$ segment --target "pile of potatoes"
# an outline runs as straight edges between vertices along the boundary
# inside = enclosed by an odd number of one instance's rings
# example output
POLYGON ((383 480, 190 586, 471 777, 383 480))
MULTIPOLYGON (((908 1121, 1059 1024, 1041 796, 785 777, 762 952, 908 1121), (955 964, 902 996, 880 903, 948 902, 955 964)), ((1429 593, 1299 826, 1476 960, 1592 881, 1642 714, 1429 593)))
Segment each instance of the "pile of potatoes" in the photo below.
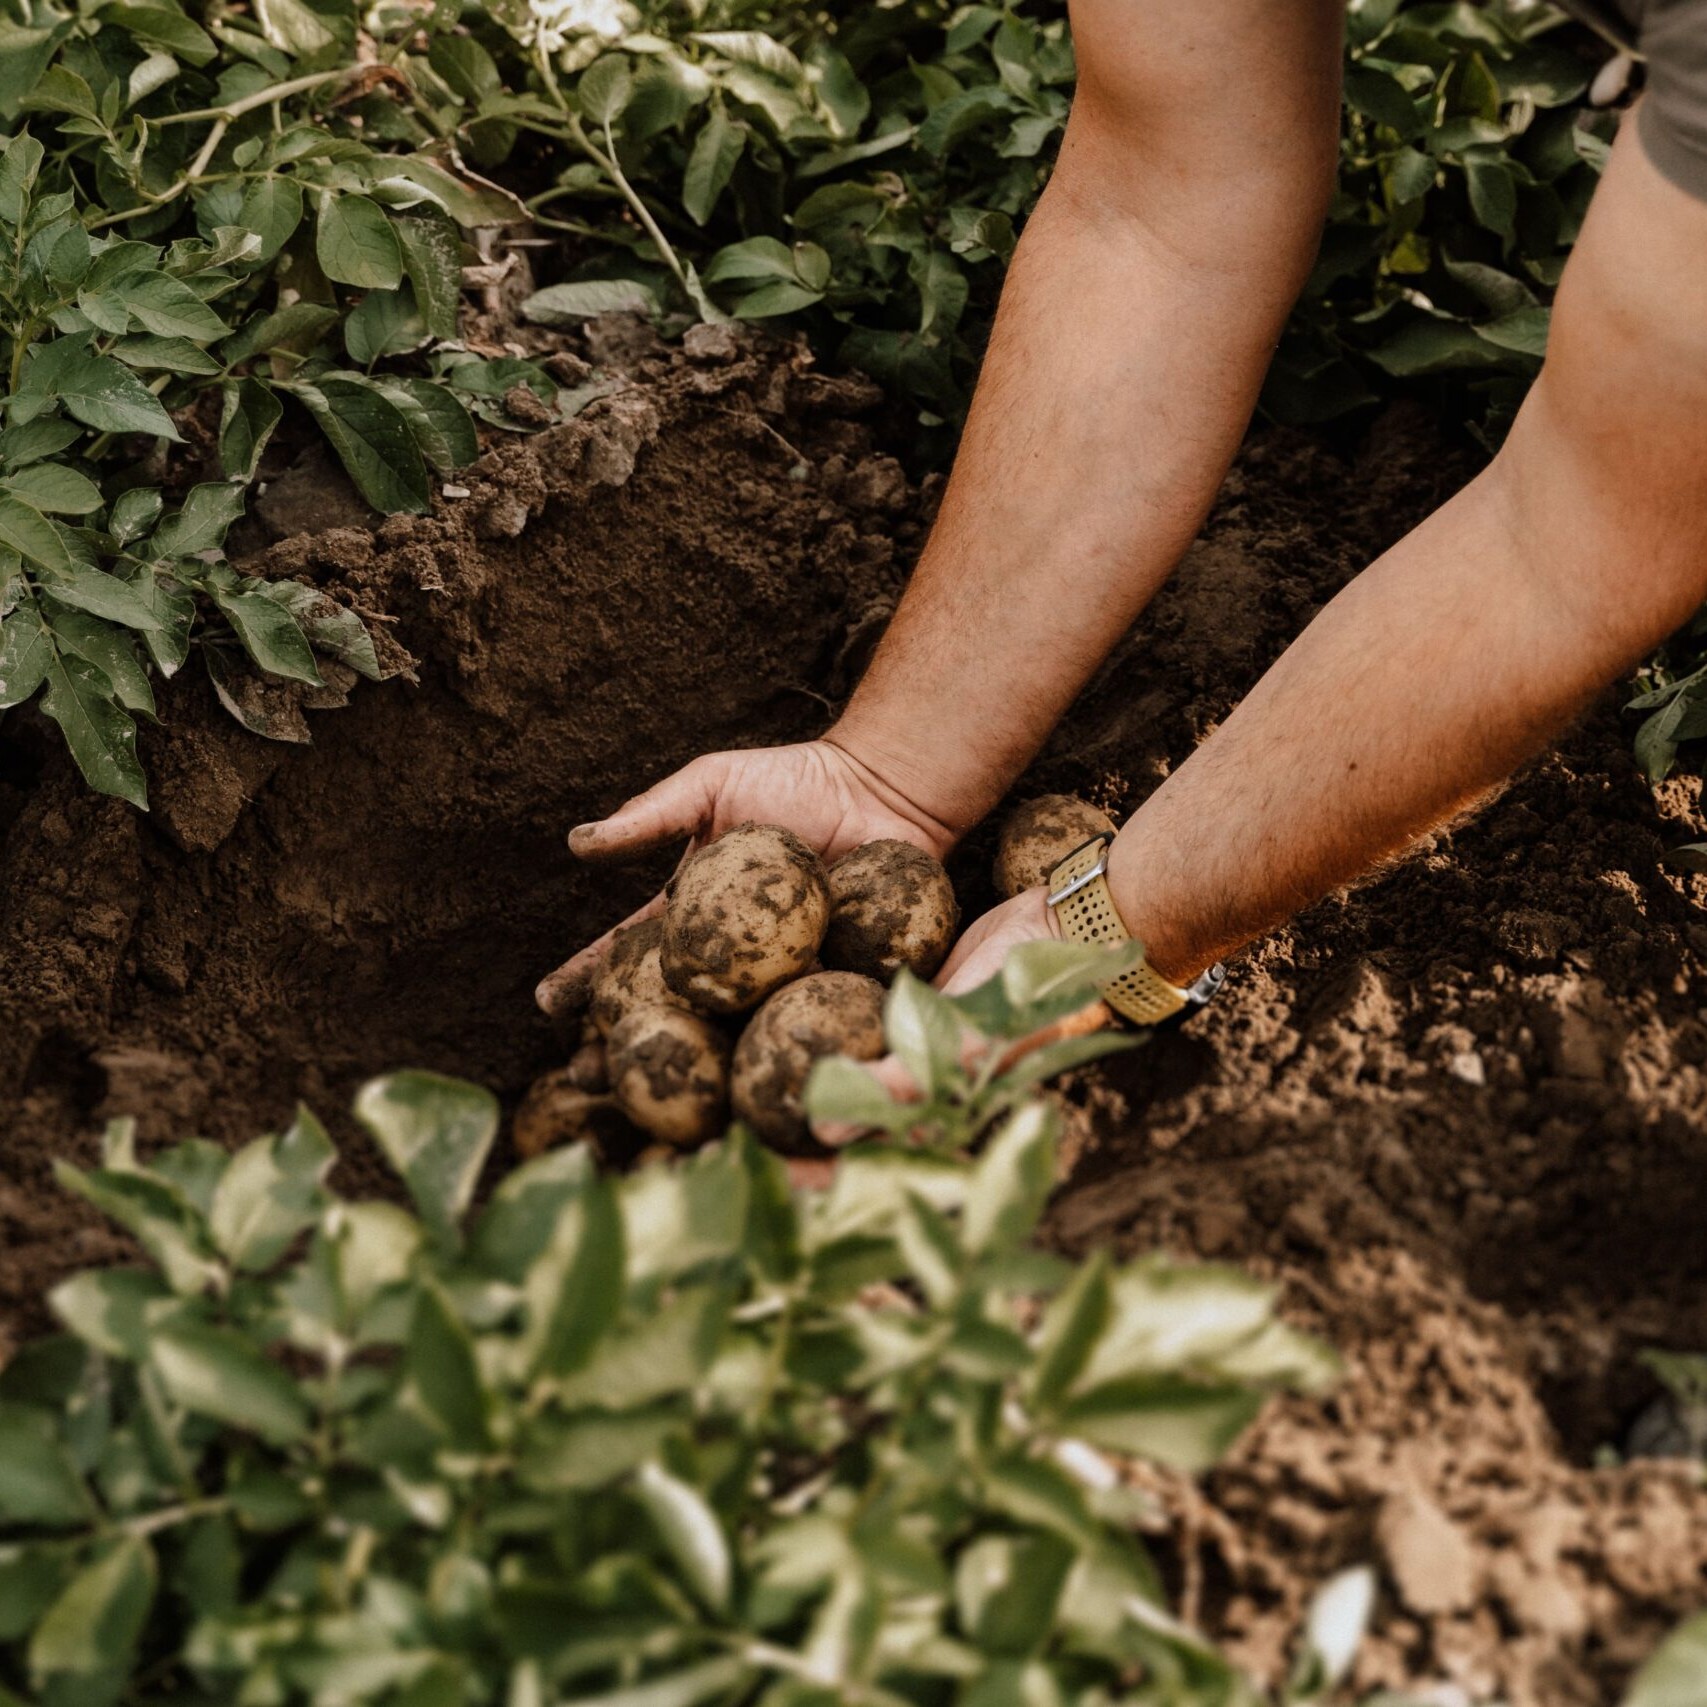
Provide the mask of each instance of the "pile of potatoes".
MULTIPOLYGON (((524 1156, 583 1138, 607 1154, 624 1150, 624 1132, 636 1128, 661 1145, 691 1149, 723 1133, 731 1112, 779 1150, 800 1150, 810 1139, 802 1098, 813 1063, 831 1053, 872 1061, 884 1052, 882 1009, 885 987, 903 967, 927 981, 944 964, 959 928, 960 909, 942 863, 908 842, 884 839, 858 847, 827 867, 808 845, 786 828, 747 822, 686 860, 668 887, 665 911, 620 932, 592 984, 582 1047, 566 1068, 537 1082, 517 1115, 516 1142, 524 1156)), ((1010 896, 1028 887, 1110 820, 1082 802, 1052 795, 1021 806, 1005 826, 996 862, 996 887, 1010 896)))

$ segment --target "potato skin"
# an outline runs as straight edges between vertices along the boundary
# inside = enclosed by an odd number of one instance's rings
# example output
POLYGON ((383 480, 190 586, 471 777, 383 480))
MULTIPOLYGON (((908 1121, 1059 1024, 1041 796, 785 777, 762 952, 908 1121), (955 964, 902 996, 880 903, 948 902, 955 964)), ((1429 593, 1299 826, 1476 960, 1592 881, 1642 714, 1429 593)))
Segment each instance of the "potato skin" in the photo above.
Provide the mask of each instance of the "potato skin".
POLYGON ((608 1040, 608 1062, 613 1098, 629 1119, 659 1141, 680 1148, 696 1146, 720 1135, 726 1122, 729 1086, 729 1045, 722 1032, 704 1018, 674 1006, 655 1005, 632 1010, 615 1026, 608 1040))
POLYGON ((608 1097, 590 1093, 576 1084, 573 1067, 545 1074, 532 1085, 514 1117, 512 1135, 518 1153, 529 1160, 551 1149, 581 1142, 589 1143, 604 1160, 618 1159, 634 1150, 632 1128, 608 1097))
POLYGON ((731 1086, 735 1113, 767 1141, 785 1149, 803 1146, 809 1134, 802 1097, 812 1066, 819 1058, 840 1053, 865 1062, 885 1053, 882 1013, 884 989, 876 980, 851 972, 829 971, 805 977, 774 994, 752 1019, 736 1048, 731 1086))
POLYGON ((815 958, 830 921, 829 880, 814 850, 784 828, 747 823, 737 827, 686 861, 670 884, 661 952, 662 975, 670 991, 703 1013, 728 1014, 754 1009, 773 991, 808 970, 815 958))
POLYGON ((1020 804, 1006 819, 1002 828, 993 872, 996 888, 1008 899, 1047 882, 1056 865, 1095 835, 1114 832, 1116 825, 1106 814, 1084 801, 1068 795, 1045 795, 1020 804))
POLYGON ((664 932, 664 919, 655 915, 620 932, 596 973, 592 984, 589 1016, 601 1036, 607 1039, 620 1020, 640 1007, 663 1005, 685 1008, 689 1005, 666 985, 660 963, 664 932))
POLYGON ((829 871, 832 908, 830 924, 821 953, 826 966, 890 982, 903 967, 927 981, 940 969, 952 946, 959 924, 959 908, 951 881, 941 863, 922 849, 902 840, 882 840, 863 845, 843 857, 829 871))

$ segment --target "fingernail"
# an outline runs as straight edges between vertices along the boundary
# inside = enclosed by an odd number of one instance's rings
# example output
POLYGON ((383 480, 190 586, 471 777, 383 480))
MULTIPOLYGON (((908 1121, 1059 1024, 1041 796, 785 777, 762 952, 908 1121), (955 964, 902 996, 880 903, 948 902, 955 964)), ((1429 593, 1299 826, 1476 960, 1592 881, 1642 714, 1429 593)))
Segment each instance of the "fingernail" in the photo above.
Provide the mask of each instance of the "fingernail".
POLYGON ((596 821, 575 826, 569 833, 568 841, 572 851, 577 851, 589 841, 596 840, 600 824, 596 821))

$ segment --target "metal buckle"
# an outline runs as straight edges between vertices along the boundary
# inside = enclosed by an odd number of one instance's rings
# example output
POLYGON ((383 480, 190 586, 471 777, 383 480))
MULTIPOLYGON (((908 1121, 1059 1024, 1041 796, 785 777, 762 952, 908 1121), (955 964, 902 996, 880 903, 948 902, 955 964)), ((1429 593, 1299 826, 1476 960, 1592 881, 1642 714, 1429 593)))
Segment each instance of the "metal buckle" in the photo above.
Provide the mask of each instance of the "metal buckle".
POLYGON ((1190 1002, 1198 1006, 1206 1006, 1220 990, 1227 976, 1226 966, 1218 961, 1197 978, 1183 993, 1190 1002))
POLYGON ((1048 895, 1046 904, 1052 908, 1059 905, 1100 877, 1105 876, 1107 871, 1107 854, 1114 838, 1106 833, 1099 833, 1076 848, 1058 864, 1057 869, 1075 858, 1087 848, 1093 845, 1100 845, 1102 852, 1093 866, 1059 890, 1048 895))

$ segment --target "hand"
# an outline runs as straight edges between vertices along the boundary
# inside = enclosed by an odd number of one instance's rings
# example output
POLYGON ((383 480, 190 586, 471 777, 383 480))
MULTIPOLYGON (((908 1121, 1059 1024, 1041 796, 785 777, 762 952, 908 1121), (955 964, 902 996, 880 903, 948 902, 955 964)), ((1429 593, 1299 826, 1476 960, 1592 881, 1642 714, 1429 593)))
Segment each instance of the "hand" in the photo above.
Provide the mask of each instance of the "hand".
MULTIPOLYGON (((940 858, 954 844, 955 832, 912 802, 849 749, 828 739, 782 747, 703 756, 633 799, 604 821, 581 825, 571 832, 568 845, 577 857, 592 864, 629 861, 686 837, 689 854, 734 826, 749 821, 784 825, 816 849, 828 861, 870 840, 905 839, 940 858)), ((543 980, 535 993, 539 1006, 552 1017, 571 1014, 582 1004, 586 987, 617 931, 663 909, 662 892, 615 929, 600 937, 543 980)))

